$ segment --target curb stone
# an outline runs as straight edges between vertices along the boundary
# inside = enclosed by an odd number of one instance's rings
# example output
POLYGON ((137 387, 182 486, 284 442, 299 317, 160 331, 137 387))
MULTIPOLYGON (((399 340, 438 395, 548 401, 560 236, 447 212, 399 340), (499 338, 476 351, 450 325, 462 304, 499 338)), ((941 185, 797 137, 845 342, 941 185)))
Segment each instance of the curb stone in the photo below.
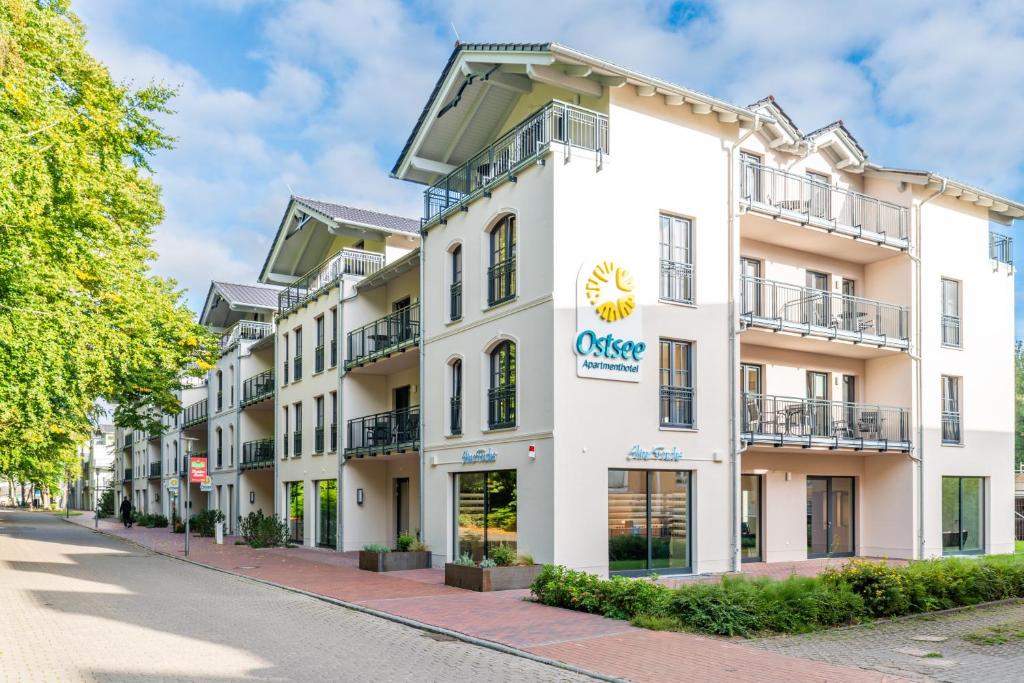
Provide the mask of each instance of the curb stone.
POLYGON ((284 590, 423 631, 450 637, 465 643, 522 658, 570 672, 610 683, 629 683, 629 680, 592 671, 557 660, 538 655, 493 641, 479 638, 460 632, 414 620, 346 601, 267 580, 249 576, 180 556, 151 548, 130 539, 125 538, 101 529, 94 529, 61 517, 63 521, 83 529, 125 542, 155 554, 242 579, 284 590))

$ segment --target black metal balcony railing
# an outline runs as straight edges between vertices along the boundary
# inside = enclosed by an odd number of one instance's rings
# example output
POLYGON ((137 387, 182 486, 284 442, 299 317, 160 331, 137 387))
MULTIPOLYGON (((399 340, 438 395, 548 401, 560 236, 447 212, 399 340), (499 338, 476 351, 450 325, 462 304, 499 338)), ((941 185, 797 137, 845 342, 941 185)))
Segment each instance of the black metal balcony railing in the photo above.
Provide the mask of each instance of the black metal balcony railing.
POLYGON ((488 389, 488 429, 496 429, 514 427, 516 422, 516 391, 515 384, 511 385, 488 389))
POLYGON ((290 364, 288 360, 286 359, 283 364, 283 371, 282 376, 283 380, 283 384, 289 384, 289 370, 290 364))
POLYGON ((370 363, 416 345, 419 341, 420 307, 418 301, 408 306, 350 332, 347 337, 347 357, 345 368, 349 369, 370 363))
POLYGON ((282 457, 287 458, 289 455, 289 437, 287 433, 283 436, 282 457))
POLYGON ((748 443, 768 443, 776 446, 791 445, 806 447, 819 447, 910 451, 910 414, 905 408, 816 399, 797 398, 755 394, 744 394, 744 409, 741 432, 748 443))
POLYGON ((514 255, 507 259, 490 266, 487 271, 488 283, 488 305, 493 306, 512 299, 516 296, 516 259, 514 255))
POLYGON ((741 276, 740 316, 745 325, 857 341, 863 341, 905 348, 909 346, 909 310, 902 306, 747 276, 741 276))
POLYGON ((458 281, 450 284, 450 321, 458 320, 462 318, 462 282, 458 281))
POLYGON ((240 464, 241 471, 269 468, 274 466, 274 438, 267 438, 246 442, 242 444, 242 458, 240 464))
POLYGON ((384 264, 384 254, 353 249, 344 249, 314 268, 297 281, 280 292, 278 298, 278 315, 283 315, 317 296, 319 292, 335 283, 344 275, 367 276, 379 270, 384 264))
POLYGON ((216 448, 216 465, 217 469, 222 468, 223 464, 222 455, 223 451, 222 448, 216 448))
POLYGON ((609 129, 607 116, 594 111, 557 101, 552 101, 517 125, 493 143, 424 191, 424 224, 440 218, 472 199, 489 191, 492 186, 514 179, 517 171, 548 150, 551 142, 564 143, 567 157, 572 147, 598 152, 598 164, 609 149, 609 129))
POLYGON ((666 427, 693 428, 694 424, 694 389, 690 387, 666 386, 660 386, 660 415, 661 425, 666 427))
POLYGON ((337 367, 337 339, 330 339, 330 367, 337 367))
POLYGON ((942 343, 944 346, 957 347, 961 347, 961 328, 959 316, 943 315, 941 319, 941 329, 942 343))
POLYGON ((320 345, 314 348, 314 373, 319 373, 324 370, 325 350, 323 345, 320 345))
POLYGON ((961 424, 959 411, 943 411, 941 415, 942 429, 942 442, 945 444, 961 444, 961 424))
POLYGON ((148 475, 150 479, 156 478, 160 478, 162 475, 162 463, 158 462, 154 462, 149 464, 149 475, 148 475))
POLYGON ((337 423, 330 423, 330 442, 329 452, 337 452, 337 423))
POLYGON ((132 472, 132 467, 125 467, 123 474, 123 481, 129 482, 133 479, 132 472))
POLYGON ((774 215, 790 215, 805 223, 817 224, 830 230, 902 248, 909 248, 909 212, 907 208, 859 193, 812 180, 805 176, 743 160, 741 172, 741 197, 752 210, 765 210, 774 215))
POLYGON ((454 396, 450 398, 450 434, 455 435, 462 435, 462 401, 460 396, 454 396))
POLYGON ((182 415, 182 425, 186 428, 200 424, 208 419, 208 403, 207 399, 202 399, 185 408, 182 415))
POLYGON ((297 381, 301 380, 302 376, 302 355, 298 355, 293 357, 292 365, 292 369, 293 381, 297 381))
POLYGON ((989 258, 999 262, 1012 265, 1012 238, 1008 236, 996 233, 989 233, 989 258))
POLYGON ((314 453, 319 454, 324 452, 324 426, 317 426, 314 430, 314 453))
POLYGON ((302 450, 302 431, 294 431, 293 434, 293 449, 292 454, 295 458, 301 456, 302 450))
POLYGON ((275 389, 274 384, 274 370, 267 370, 247 379, 243 382, 241 406, 247 406, 269 398, 273 398, 275 389))
POLYGON ((221 411, 223 407, 222 391, 218 391, 216 394, 216 407, 217 413, 221 411))
POLYGON ((398 452, 418 449, 419 442, 419 406, 394 410, 349 420, 347 424, 347 440, 345 450, 346 456, 398 452))
POLYGON ((661 263, 660 282, 660 297, 666 300, 690 304, 694 303, 693 292, 693 268, 692 264, 662 259, 661 263))

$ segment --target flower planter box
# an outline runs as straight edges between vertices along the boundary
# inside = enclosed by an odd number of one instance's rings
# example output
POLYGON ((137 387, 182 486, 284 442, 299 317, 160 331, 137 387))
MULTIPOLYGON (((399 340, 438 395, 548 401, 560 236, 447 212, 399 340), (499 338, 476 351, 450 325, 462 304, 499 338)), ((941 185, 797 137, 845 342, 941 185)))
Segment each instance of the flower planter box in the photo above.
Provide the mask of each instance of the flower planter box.
POLYGON ((543 566, 538 564, 483 568, 474 566, 464 566, 446 562, 445 569, 445 585, 474 591, 485 592, 529 588, 536 576, 540 573, 543 566))
POLYGON ((359 568, 363 570, 381 572, 429 568, 431 564, 431 551, 387 552, 379 552, 359 551, 359 568))

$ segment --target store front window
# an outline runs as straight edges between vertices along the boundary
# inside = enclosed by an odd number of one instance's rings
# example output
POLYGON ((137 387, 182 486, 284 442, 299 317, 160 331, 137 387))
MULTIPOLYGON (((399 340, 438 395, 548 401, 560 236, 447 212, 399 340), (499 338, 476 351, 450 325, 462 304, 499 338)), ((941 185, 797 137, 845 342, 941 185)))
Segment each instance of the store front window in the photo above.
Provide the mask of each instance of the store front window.
POLYGON ((688 573, 691 567, 690 530, 690 471, 613 470, 608 474, 608 506, 609 572, 643 574, 644 572, 669 570, 673 573, 688 573))
POLYGON ((455 526, 457 556, 468 555, 476 562, 488 556, 490 550, 500 544, 508 544, 514 549, 518 549, 517 520, 517 487, 515 470, 463 473, 455 474, 456 513, 455 526))
POLYGON ((944 554, 976 554, 984 551, 984 483, 982 477, 942 477, 942 541, 944 554))
POLYGON ((304 539, 304 483, 300 481, 296 482, 290 482, 288 485, 288 520, 290 539, 294 542, 301 544, 304 539))

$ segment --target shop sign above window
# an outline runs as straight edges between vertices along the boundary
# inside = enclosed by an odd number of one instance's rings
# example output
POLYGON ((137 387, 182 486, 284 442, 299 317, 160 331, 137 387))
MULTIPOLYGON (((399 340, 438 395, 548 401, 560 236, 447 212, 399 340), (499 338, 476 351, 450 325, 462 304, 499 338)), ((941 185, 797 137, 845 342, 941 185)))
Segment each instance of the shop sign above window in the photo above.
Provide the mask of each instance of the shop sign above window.
POLYGON ((464 465, 480 463, 492 463, 496 461, 497 457, 497 453, 491 448, 484 449, 482 448, 474 451, 466 450, 462 453, 462 462, 464 465))
POLYGON ((627 460, 650 461, 650 460, 676 462, 683 459, 682 453, 675 446, 668 450, 664 447, 658 446, 650 450, 645 450, 638 445, 634 445, 627 455, 627 460))

